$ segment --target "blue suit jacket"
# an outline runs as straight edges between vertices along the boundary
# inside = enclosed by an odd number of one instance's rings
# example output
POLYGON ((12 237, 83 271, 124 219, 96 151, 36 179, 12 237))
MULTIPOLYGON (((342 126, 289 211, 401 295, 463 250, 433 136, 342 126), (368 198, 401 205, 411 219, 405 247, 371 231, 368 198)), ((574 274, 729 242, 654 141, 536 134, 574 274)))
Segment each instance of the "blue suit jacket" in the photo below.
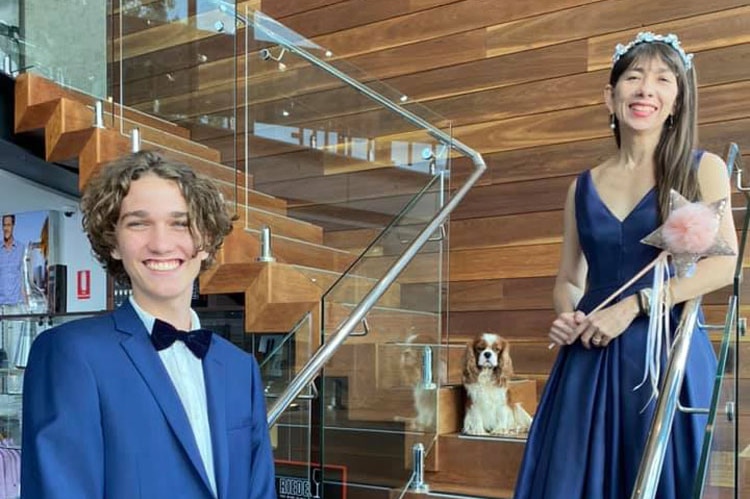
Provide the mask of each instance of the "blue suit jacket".
MULTIPOLYGON (((43 333, 33 343, 24 381, 21 490, 23 499, 167 499, 207 499, 212 497, 206 473, 188 420, 177 393, 143 324, 131 306, 127 303, 113 313, 68 323, 43 333)), ((273 458, 269 440, 263 391, 258 366, 252 357, 214 334, 210 349, 203 362, 218 495, 219 499, 275 499, 273 458)))

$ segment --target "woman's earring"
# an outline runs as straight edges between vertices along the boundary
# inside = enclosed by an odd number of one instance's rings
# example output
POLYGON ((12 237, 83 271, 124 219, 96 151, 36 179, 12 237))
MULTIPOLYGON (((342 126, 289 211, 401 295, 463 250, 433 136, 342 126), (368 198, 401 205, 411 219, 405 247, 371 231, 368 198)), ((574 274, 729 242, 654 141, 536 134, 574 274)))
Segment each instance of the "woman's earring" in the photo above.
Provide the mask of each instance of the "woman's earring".
POLYGON ((617 126, 616 122, 616 118, 613 112, 611 115, 610 113, 610 120, 609 126, 612 130, 616 129, 617 126))
POLYGON ((674 120, 673 115, 670 114, 667 119, 666 124, 667 128, 670 129, 672 128, 674 124, 674 120))

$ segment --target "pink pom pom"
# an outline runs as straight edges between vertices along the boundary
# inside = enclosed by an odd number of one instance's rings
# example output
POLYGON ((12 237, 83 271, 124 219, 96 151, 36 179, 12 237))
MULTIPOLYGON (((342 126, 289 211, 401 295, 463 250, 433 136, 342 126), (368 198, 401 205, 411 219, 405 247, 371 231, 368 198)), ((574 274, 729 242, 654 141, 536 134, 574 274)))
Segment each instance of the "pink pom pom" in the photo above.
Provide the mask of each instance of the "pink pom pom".
POLYGON ((709 250, 713 244, 719 228, 719 221, 715 213, 706 205, 699 203, 689 203, 675 210, 669 215, 662 228, 663 237, 669 252, 673 254, 703 254, 709 250))

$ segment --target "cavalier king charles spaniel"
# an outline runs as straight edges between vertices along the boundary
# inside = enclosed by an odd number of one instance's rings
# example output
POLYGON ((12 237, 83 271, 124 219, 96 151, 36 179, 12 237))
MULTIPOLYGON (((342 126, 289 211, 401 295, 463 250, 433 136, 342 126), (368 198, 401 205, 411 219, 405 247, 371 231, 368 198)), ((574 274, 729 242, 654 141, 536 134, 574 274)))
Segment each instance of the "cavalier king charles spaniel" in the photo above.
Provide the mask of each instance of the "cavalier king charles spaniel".
POLYGON ((463 384, 466 390, 467 398, 463 432, 472 435, 484 435, 488 434, 499 435, 528 432, 532 418, 519 404, 513 402, 509 389, 510 379, 514 374, 508 341, 496 334, 483 333, 467 346, 463 374, 463 384))

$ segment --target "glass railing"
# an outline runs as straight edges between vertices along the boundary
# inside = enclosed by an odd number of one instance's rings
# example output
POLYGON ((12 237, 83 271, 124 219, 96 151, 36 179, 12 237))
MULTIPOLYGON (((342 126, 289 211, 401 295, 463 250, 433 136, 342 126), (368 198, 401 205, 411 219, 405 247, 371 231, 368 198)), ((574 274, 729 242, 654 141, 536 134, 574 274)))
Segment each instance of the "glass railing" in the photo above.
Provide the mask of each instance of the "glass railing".
MULTIPOLYGON (((255 350, 262 359, 259 364, 262 377, 264 381, 267 398, 275 398, 282 392, 293 378, 300 366, 305 364, 312 354, 313 346, 311 341, 299 341, 304 338, 312 338, 314 333, 317 329, 312 314, 308 313, 287 333, 273 335, 267 334, 259 336, 255 350)), ((312 384, 310 390, 302 396, 310 398, 313 394, 312 384)))
POLYGON ((108 16, 109 2, 91 2, 82 9, 80 3, 72 2, 56 3, 52 9, 46 0, 5 0, 0 7, 0 61, 5 72, 16 75, 22 72, 32 72, 65 87, 100 100, 106 100, 108 95, 108 16))
MULTIPOLYGON (((379 280, 417 253, 328 364, 324 376, 316 381, 320 396, 307 387, 280 418, 274 432, 277 459, 288 464, 285 474, 298 479, 300 462, 308 463, 306 482, 310 487, 359 482, 400 490, 410 477, 412 445, 421 444, 429 455, 439 432, 436 412, 447 348, 441 335, 448 237, 446 203, 452 208, 481 173, 481 169, 449 199, 451 157, 463 154, 485 167, 477 153, 452 140, 449 121, 347 63, 345 59, 247 6, 218 0, 114 0, 84 16, 76 6, 54 11, 55 21, 40 11, 43 0, 25 0, 15 12, 35 35, 16 43, 15 32, 0 25, 1 47, 14 71, 28 68, 79 94, 93 111, 95 101, 104 101, 101 124, 141 148, 157 149, 215 179, 240 220, 247 247, 233 249, 231 263, 256 265, 263 246, 253 241, 269 227, 275 264, 286 281, 303 284, 306 294, 288 295, 293 303, 264 304, 263 329, 248 328, 241 342, 260 355, 269 403, 284 389, 313 353, 378 286, 379 280), (359 453, 347 467, 346 481, 339 465, 351 446, 359 453), (372 439, 383 444, 379 455, 362 453, 372 439), (297 327, 272 328, 274 316, 297 327), (67 33, 39 27, 56 21, 67 33), (404 371, 407 367, 420 370, 418 382, 404 371), (78 45, 96 47, 97 54, 78 51, 78 45), (58 23, 74 13, 78 15, 75 23, 58 23), (321 425, 312 441, 313 419, 321 425), (422 231, 430 235, 424 246, 422 231)), ((223 291, 243 293, 247 288, 223 291)))
MULTIPOLYGON (((243 162, 245 177, 261 191, 287 200, 286 220, 274 227, 274 215, 244 199, 246 229, 255 233, 262 224, 272 227, 274 254, 280 261, 290 261, 295 250, 305 252, 307 258, 295 261, 295 269, 321 288, 321 343, 325 343, 445 204, 449 186, 450 123, 405 95, 374 80, 324 48, 247 7, 238 13, 238 43, 245 43, 245 64, 240 63, 238 166, 243 162), (403 118, 400 109, 448 133, 437 137, 433 129, 403 118)), ((321 390, 319 457, 324 466, 317 470, 325 485, 341 486, 340 465, 347 465, 347 491, 354 493, 353 487, 400 489, 408 480, 411 467, 409 447, 421 443, 429 455, 437 434, 437 411, 443 282, 448 234, 444 225, 435 230, 430 239, 329 362, 318 384, 321 390), (414 376, 423 376, 422 369, 434 370, 434 379, 417 388, 414 376)), ((220 4, 222 10, 231 14, 231 6, 220 4)))
MULTIPOLYGON (((315 461, 313 454, 312 437, 314 402, 317 395, 314 385, 310 385, 289 407, 271 430, 271 438, 277 470, 277 480, 281 490, 301 490, 319 477, 314 474, 312 465, 315 461)), ((292 329, 289 333, 282 335, 256 335, 255 355, 260 358, 260 368, 267 400, 274 400, 283 390, 293 377, 297 366, 306 362, 312 352, 310 342, 300 341, 301 338, 310 338, 315 328, 311 314, 306 314, 292 329)))
MULTIPOLYGON (((742 400, 742 394, 747 383, 742 367, 748 360, 744 355, 747 308, 747 294, 745 290, 743 265, 748 256, 747 238, 750 221, 750 197, 746 192, 735 196, 733 210, 739 238, 739 250, 733 286, 728 298, 723 295, 717 298, 728 304, 725 315, 717 314, 713 317, 707 312, 707 322, 715 321, 721 325, 714 326, 713 340, 720 345, 717 352, 718 366, 714 382, 714 389, 698 471, 693 492, 692 499, 711 498, 742 498, 748 455, 745 450, 750 444, 750 439, 741 431, 745 425, 742 400)), ((742 157, 736 144, 731 144, 727 158, 727 164, 731 172, 736 174, 738 190, 742 191, 742 157)), ((708 304, 708 309, 715 308, 708 304)))
MULTIPOLYGON (((324 397, 344 400, 342 405, 321 407, 322 454, 326 463, 347 463, 350 489, 354 494, 358 488, 400 487, 408 481, 412 468, 410 448, 420 444, 429 455, 438 433, 438 404, 443 368, 441 348, 443 280, 447 247, 447 232, 439 229, 370 311, 355 332, 342 346, 326 366, 322 385, 324 397)), ((323 298, 324 340, 345 320, 374 283, 404 250, 443 204, 446 186, 444 177, 437 176, 426 186, 370 245, 323 298)))
MULTIPOLYGON (((259 191, 288 200, 285 214, 296 223, 275 221, 272 213, 246 198, 246 227, 253 232, 267 222, 284 247, 302 244, 327 246, 327 250, 314 249, 326 262, 316 266, 340 272, 440 171, 446 171, 448 163, 447 144, 432 135, 428 129, 410 122, 374 98, 408 111, 426 122, 443 129, 449 128, 449 123, 405 95, 372 78, 323 47, 290 30, 264 14, 245 6, 237 15, 239 22, 238 43, 244 44, 245 56, 239 64, 238 120, 240 132, 237 149, 247 182, 251 180, 259 191)), ((231 6, 217 0, 222 11, 233 13, 231 6)))
POLYGON ((112 76, 111 94, 115 103, 113 110, 115 126, 123 134, 132 138, 135 129, 144 149, 159 149, 166 156, 190 165, 197 171, 212 177, 220 187, 227 202, 234 204, 237 199, 237 189, 245 187, 238 183, 233 154, 236 137, 237 49, 234 19, 221 12, 213 1, 190 2, 179 0, 147 2, 140 0, 114 0, 110 21, 114 32, 110 69, 112 76))

